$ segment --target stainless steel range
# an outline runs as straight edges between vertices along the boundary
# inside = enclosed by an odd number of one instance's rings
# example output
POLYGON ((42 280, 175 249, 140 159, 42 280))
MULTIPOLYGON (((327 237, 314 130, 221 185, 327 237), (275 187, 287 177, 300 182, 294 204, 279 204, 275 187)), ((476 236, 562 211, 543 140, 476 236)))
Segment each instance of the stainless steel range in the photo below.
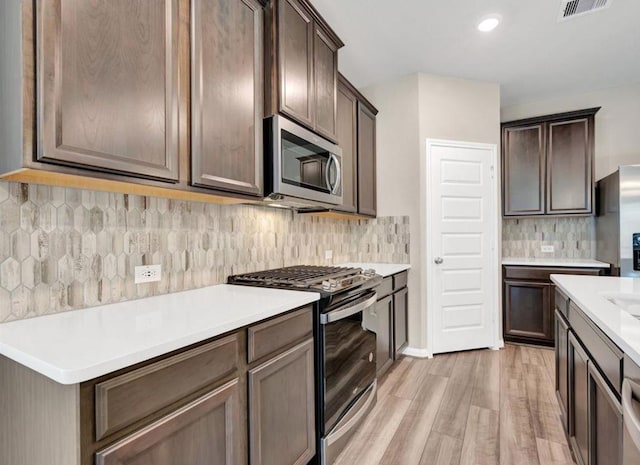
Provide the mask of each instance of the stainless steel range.
POLYGON ((314 331, 316 366, 316 421, 318 461, 322 465, 330 465, 340 453, 355 430, 374 404, 376 397, 376 335, 363 326, 363 312, 375 304, 377 299, 375 289, 383 279, 371 270, 364 271, 359 268, 308 266, 295 266, 233 276, 227 280, 231 284, 313 291, 321 293, 321 298, 317 306, 314 321, 314 331))

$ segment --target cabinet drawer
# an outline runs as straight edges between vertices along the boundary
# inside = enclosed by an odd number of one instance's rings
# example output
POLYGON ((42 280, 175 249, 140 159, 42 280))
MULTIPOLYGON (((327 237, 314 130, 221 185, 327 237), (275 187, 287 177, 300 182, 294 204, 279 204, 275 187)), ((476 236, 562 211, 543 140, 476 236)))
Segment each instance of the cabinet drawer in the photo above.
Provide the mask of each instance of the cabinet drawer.
POLYGON ((551 274, 591 275, 596 276, 603 274, 603 270, 599 268, 549 268, 520 266, 504 266, 504 278, 520 279, 539 280, 549 281, 551 274))
POLYGON ((387 277, 383 279, 381 284, 376 288, 377 298, 379 300, 389 295, 393 292, 393 277, 387 277))
POLYGON ((622 375, 623 354, 615 344, 589 321, 587 316, 574 304, 570 302, 569 307, 569 319, 570 325, 604 375, 607 381, 619 396, 621 391, 622 375))
POLYGON ((393 288, 394 292, 407 286, 408 274, 406 271, 397 274, 393 276, 393 288))
POLYGON ((562 315, 566 318, 568 318, 569 299, 563 292, 556 288, 555 293, 555 306, 562 315))
POLYGON ((238 368, 238 338, 235 334, 203 345, 95 385, 96 441, 152 414, 229 375, 238 368))
POLYGON ((248 332, 248 362, 251 363, 268 355, 273 354, 289 345, 298 341, 313 333, 313 318, 312 306, 307 306, 301 309, 263 323, 249 327, 248 332))

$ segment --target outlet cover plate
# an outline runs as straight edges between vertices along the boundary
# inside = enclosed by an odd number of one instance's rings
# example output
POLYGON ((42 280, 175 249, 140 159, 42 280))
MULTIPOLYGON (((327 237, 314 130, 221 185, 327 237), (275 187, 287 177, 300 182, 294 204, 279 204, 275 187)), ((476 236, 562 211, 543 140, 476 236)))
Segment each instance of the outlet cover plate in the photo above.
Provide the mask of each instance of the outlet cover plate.
POLYGON ((135 284, 139 284, 160 281, 161 279, 161 265, 148 265, 144 266, 135 266, 135 276, 134 280, 135 284))
POLYGON ((333 257, 333 251, 331 250, 325 250, 325 259, 327 260, 331 260, 333 257))
POLYGON ((544 253, 554 253, 555 249, 553 245, 542 245, 541 248, 541 252, 544 253))

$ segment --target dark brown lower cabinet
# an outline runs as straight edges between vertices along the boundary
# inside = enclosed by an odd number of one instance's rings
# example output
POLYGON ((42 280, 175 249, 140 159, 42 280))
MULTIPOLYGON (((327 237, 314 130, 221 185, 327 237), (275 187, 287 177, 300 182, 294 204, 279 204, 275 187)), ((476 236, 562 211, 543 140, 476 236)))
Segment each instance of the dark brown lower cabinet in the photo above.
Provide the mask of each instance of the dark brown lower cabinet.
POLYGON ((569 410, 570 414, 569 429, 569 434, 570 442, 575 454, 578 465, 589 465, 589 441, 590 437, 589 426, 589 381, 588 377, 589 369, 589 359, 586 352, 580 343, 572 333, 570 333, 568 342, 569 376, 569 410))
POLYGON ((568 350, 569 327, 567 322, 560 312, 556 309, 555 314, 555 337, 556 349, 555 353, 556 369, 556 377, 555 381, 556 395, 560 409, 564 428, 568 430, 568 350))
POLYGON ((408 340, 408 288, 404 288, 394 294, 393 297, 394 302, 393 307, 394 316, 393 320, 394 330, 394 359, 397 359, 401 354, 403 349, 407 346, 408 340))
POLYGON ((542 342, 553 342, 554 337, 552 323, 553 319, 552 290, 552 285, 545 283, 520 281, 504 280, 504 287, 505 298, 504 303, 504 327, 505 337, 533 339, 542 342))
MULTIPOLYGON (((313 339, 309 339, 249 371, 249 405, 250 461, 251 465, 305 465, 315 456, 315 419, 314 362, 313 339)), ((217 462, 193 462, 197 463, 219 463, 217 462)))
POLYGON ((174 465, 179 463, 190 464, 206 464, 237 465, 241 463, 238 451, 240 437, 244 430, 240 426, 239 379, 235 379, 143 429, 96 453, 96 465, 174 465))
POLYGON ((621 404, 593 363, 588 365, 590 431, 590 465, 623 465, 622 456, 623 424, 621 404))
POLYGON ((574 302, 570 302, 563 293, 558 290, 556 300, 558 304, 555 312, 556 342, 556 392, 563 418, 568 418, 568 422, 563 422, 577 465, 635 465, 640 463, 633 461, 627 463, 623 459, 623 450, 624 432, 622 407, 618 391, 623 377, 633 377, 632 366, 622 352, 588 317, 574 302))
POLYGON ((393 361, 393 351, 391 350, 392 338, 393 298, 392 294, 378 301, 375 306, 376 330, 377 352, 377 372, 380 374, 387 370, 393 361))

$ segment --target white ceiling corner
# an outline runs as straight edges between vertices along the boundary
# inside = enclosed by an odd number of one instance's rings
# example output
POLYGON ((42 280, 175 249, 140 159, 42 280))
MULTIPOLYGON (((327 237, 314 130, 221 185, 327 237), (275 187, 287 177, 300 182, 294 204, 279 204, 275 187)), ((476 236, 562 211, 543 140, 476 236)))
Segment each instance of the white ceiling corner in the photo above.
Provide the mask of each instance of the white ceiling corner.
POLYGON ((502 106, 561 94, 576 93, 640 82, 640 0, 616 0, 607 8, 566 21, 558 21, 562 0, 444 0, 311 0, 347 45, 340 51, 339 68, 358 88, 418 71, 447 76, 501 83, 502 106), (492 33, 480 33, 476 27, 479 19, 490 13, 499 13, 504 20, 492 33))

